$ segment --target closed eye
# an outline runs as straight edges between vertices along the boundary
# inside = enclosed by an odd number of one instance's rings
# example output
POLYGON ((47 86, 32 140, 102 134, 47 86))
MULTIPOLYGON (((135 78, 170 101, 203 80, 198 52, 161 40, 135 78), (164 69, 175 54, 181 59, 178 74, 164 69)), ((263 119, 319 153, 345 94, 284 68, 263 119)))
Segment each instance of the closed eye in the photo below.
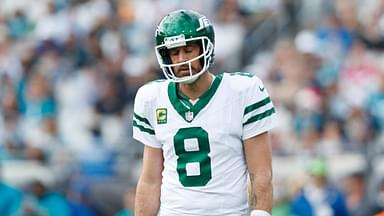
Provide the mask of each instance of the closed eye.
POLYGON ((186 45, 185 51, 186 53, 190 53, 194 51, 194 47, 190 45, 188 45, 187 47, 186 45))
POLYGON ((179 53, 179 49, 175 48, 177 49, 170 49, 169 51, 169 55, 172 56, 177 56, 179 53))

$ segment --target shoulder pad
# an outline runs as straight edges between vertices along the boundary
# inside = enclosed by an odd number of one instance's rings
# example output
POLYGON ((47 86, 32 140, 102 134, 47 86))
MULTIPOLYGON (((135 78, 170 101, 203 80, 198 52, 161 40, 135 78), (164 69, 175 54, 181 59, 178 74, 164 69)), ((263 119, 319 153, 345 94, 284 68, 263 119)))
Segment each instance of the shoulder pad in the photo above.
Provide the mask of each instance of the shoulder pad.
POLYGON ((239 72, 236 72, 232 73, 225 73, 225 75, 228 79, 230 84, 231 89, 235 90, 236 91, 246 91, 255 86, 262 86, 262 83, 260 79, 255 75, 251 73, 239 72))

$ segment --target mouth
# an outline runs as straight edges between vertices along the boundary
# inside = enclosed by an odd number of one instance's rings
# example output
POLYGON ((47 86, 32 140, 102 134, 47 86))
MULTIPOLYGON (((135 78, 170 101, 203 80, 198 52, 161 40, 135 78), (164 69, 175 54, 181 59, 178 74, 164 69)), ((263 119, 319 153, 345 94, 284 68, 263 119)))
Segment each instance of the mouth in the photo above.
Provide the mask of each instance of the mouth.
POLYGON ((180 67, 178 70, 178 74, 181 76, 185 76, 190 75, 190 72, 189 67, 180 67))

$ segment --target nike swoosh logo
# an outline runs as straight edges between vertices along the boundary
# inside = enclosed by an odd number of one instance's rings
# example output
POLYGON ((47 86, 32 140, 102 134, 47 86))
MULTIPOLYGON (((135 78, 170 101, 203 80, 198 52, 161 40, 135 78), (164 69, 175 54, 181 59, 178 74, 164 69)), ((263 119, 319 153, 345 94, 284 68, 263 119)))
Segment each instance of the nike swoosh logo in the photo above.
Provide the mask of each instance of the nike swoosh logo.
POLYGON ((259 86, 259 90, 262 92, 263 92, 265 88, 264 89, 264 85, 263 87, 259 86))

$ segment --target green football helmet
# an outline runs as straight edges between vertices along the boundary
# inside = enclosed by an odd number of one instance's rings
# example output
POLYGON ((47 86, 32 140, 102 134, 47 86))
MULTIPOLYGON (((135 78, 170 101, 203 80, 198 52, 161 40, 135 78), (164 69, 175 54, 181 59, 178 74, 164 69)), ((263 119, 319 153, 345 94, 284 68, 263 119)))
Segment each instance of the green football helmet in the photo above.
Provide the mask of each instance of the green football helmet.
POLYGON ((174 81, 175 82, 192 83, 202 74, 206 71, 213 62, 214 52, 214 30, 212 25, 206 17, 197 12, 190 10, 178 10, 170 13, 163 18, 157 27, 155 36, 156 38, 156 55, 160 66, 166 78, 174 81), (173 64, 168 54, 168 50, 177 47, 184 46, 191 42, 196 42, 200 45, 201 49, 200 55, 197 57, 184 62, 173 64), (176 66, 184 65, 184 63, 188 65, 190 74, 183 77, 177 77, 173 69, 176 66), (202 68, 199 72, 193 74, 191 67, 191 63, 199 58, 202 68))

